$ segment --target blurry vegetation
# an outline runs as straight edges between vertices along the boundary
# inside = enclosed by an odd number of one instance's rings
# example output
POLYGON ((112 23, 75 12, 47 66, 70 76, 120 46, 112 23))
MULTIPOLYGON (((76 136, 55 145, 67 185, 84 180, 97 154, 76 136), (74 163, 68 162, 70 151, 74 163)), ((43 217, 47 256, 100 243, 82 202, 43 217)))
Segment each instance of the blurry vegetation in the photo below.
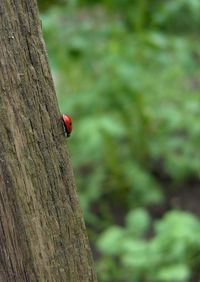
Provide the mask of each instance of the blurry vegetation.
POLYGON ((191 180, 199 185, 200 161, 200 127, 199 122, 200 106, 200 49, 199 45, 200 7, 200 0, 142 1, 121 0, 114 1, 70 0, 64 5, 59 0, 55 6, 50 0, 42 16, 43 28, 58 95, 61 112, 69 113, 73 117, 74 131, 68 142, 76 175, 81 202, 89 232, 90 239, 94 246, 100 281, 154 282, 188 282, 200 266, 200 223, 198 218, 188 212, 178 210, 176 205, 171 205, 170 195, 174 193, 181 195, 183 189, 187 188, 189 193, 191 180), (158 214, 153 210, 159 210, 158 214))
POLYGON ((57 5, 62 5, 62 4, 66 5, 66 1, 64 0, 41 0, 39 1, 38 2, 39 8, 41 12, 43 12, 47 10, 52 6, 57 5))
POLYGON ((155 223, 155 236, 149 240, 145 240, 144 235, 148 230, 150 223, 149 215, 143 210, 137 209, 128 213, 125 227, 113 226, 109 228, 100 236, 98 244, 99 248, 104 255, 99 264, 99 273, 101 273, 102 281, 128 281, 135 282, 139 281, 158 282, 162 281, 171 282, 187 281, 191 275, 191 268, 195 266, 195 262, 200 252, 200 222, 193 216, 187 213, 175 211, 168 212, 164 218, 155 223))

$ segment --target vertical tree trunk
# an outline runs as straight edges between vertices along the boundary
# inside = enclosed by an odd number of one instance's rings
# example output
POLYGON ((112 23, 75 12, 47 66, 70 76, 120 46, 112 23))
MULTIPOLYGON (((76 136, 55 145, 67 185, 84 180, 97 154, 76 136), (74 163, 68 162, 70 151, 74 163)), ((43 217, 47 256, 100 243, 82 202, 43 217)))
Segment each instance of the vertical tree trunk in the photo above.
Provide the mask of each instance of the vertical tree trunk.
POLYGON ((49 69, 46 53, 41 32, 37 6, 35 0, 0 0, 0 7, 0 139, 0 281, 4 282, 9 281, 29 282, 36 281, 96 281, 93 263, 83 220, 76 194, 73 174, 69 162, 63 130, 51 75, 49 69))

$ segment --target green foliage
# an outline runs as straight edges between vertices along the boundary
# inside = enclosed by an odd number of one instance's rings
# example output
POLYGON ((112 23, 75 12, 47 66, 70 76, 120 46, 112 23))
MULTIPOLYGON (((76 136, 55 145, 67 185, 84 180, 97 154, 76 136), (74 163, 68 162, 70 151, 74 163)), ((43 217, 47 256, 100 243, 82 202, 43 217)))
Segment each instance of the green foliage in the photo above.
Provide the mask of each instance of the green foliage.
POLYGON ((100 281, 126 281, 169 282, 187 282, 191 275, 191 268, 194 259, 200 251, 200 225, 199 220, 192 215, 184 212, 176 211, 168 212, 165 217, 154 224, 155 234, 152 238, 145 240, 143 232, 148 230, 150 222, 149 216, 145 210, 137 209, 129 212, 126 219, 128 224, 123 228, 115 227, 110 227, 99 237, 98 244, 99 249, 104 255, 99 262, 98 267, 99 271, 100 281), (115 261, 116 272, 113 269, 113 264, 110 269, 111 264, 108 260, 115 261), (103 271, 110 273, 109 280, 104 276, 103 271), (117 273, 118 277, 112 276, 112 273, 117 273), (142 234, 138 234, 138 230, 142 230, 142 234), (106 265, 107 269, 105 270, 106 265))
POLYGON ((44 33, 47 44, 61 111, 68 113, 73 117, 74 128, 69 144, 76 176, 82 206, 87 224, 91 227, 89 231, 90 237, 96 247, 96 234, 101 234, 98 243, 101 256, 98 265, 101 281, 156 282, 187 282, 193 271, 195 258, 198 262, 199 240, 199 223, 197 219, 186 213, 175 211, 169 212, 156 223, 147 211, 150 206, 164 203, 168 191, 185 185, 186 180, 199 179, 200 163, 199 141, 200 137, 199 117, 200 111, 199 105, 200 99, 199 63, 200 53, 197 29, 200 18, 198 0, 189 1, 181 0, 171 1, 119 1, 75 1, 71 0, 63 8, 55 7, 42 16, 44 33), (170 183, 162 181, 162 174, 166 175, 170 183), (127 214, 125 222, 122 218, 127 214), (151 235, 153 227, 155 234, 151 235), (85 7, 85 3, 92 5, 85 7))
POLYGON ((61 111, 68 112, 73 116, 75 128, 72 136, 73 140, 70 144, 77 173, 84 176, 80 180, 80 191, 85 209, 93 202, 105 195, 112 196, 112 200, 122 199, 129 207, 157 203, 162 200, 162 192, 159 184, 150 172, 152 161, 162 160, 164 168, 173 179, 180 180, 199 173, 200 161, 198 142, 200 136, 199 123, 196 117, 199 112, 199 97, 189 78, 192 73, 196 71, 197 67, 192 55, 197 49, 195 40, 189 41, 179 36, 168 36, 157 31, 150 30, 142 35, 138 34, 129 34, 122 22, 114 19, 110 20, 100 11, 93 11, 94 17, 88 17, 86 11, 81 11, 79 16, 67 15, 68 9, 50 11, 43 19, 43 24, 47 42, 51 42, 48 49, 54 71, 61 111), (125 200, 120 197, 126 192, 125 200))
POLYGON ((64 0, 37 0, 37 1, 40 11, 44 11, 49 9, 52 6, 57 5, 66 4, 66 1, 64 0))
POLYGON ((147 27, 155 28, 160 27, 165 30, 172 31, 176 30, 177 31, 193 30, 198 31, 198 25, 200 22, 200 16, 199 12, 200 8, 200 2, 197 0, 193 0, 189 1, 185 0, 170 0, 166 1, 152 0, 138 0, 134 1, 130 0, 89 0, 77 0, 75 4, 81 4, 83 5, 87 3, 91 5, 99 4, 103 4, 107 9, 113 13, 118 14, 122 17, 127 26, 132 29, 137 31, 141 31, 147 27))

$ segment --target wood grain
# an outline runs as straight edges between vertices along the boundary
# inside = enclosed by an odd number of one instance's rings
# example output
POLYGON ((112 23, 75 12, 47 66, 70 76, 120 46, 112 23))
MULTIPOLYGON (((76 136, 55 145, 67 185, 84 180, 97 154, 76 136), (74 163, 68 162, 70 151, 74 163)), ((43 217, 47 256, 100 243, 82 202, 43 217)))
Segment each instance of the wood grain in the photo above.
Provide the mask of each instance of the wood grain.
POLYGON ((0 7, 0 153, 0 281, 75 281, 97 281, 82 214, 77 197, 73 174, 67 149, 53 82, 49 68, 45 46, 43 40, 37 5, 35 0, 0 0, 0 7))

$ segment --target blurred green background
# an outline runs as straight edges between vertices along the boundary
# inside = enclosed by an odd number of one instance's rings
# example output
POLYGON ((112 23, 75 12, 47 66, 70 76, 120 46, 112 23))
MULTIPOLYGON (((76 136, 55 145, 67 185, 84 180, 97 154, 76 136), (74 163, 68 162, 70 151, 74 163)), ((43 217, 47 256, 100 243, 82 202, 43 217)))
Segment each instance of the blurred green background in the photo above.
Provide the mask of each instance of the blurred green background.
POLYGON ((96 264, 100 282, 198 282, 200 277, 200 137, 200 0, 194 0, 87 0, 49 1, 39 0, 43 29, 61 111, 72 116, 74 125, 73 133, 68 142, 76 177, 80 199, 96 264))

